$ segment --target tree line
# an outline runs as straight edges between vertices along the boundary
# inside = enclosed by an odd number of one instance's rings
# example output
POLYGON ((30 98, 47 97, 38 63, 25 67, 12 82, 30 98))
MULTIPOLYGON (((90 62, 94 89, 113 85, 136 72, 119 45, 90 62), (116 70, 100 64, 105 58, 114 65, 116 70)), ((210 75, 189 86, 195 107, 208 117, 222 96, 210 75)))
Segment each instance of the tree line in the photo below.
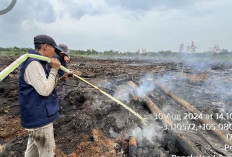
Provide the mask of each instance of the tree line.
MULTIPOLYGON (((92 49, 88 49, 86 50, 70 50, 70 53, 73 55, 84 55, 82 56, 95 55, 112 56, 135 56, 139 55, 146 56, 160 55, 175 55, 181 53, 179 52, 174 52, 170 50, 161 51, 155 52, 151 52, 147 51, 142 53, 138 51, 134 52, 126 51, 128 52, 123 52, 111 50, 103 51, 99 51, 92 49)), ((10 47, 6 48, 0 47, 0 53, 3 54, 9 54, 18 55, 27 53, 29 49, 30 50, 34 48, 21 48, 14 46, 16 47, 10 47)), ((223 48, 219 54, 232 54, 232 51, 229 51, 223 48)), ((212 51, 208 51, 204 53, 215 53, 212 51)), ((198 54, 197 52, 194 53, 198 54)))

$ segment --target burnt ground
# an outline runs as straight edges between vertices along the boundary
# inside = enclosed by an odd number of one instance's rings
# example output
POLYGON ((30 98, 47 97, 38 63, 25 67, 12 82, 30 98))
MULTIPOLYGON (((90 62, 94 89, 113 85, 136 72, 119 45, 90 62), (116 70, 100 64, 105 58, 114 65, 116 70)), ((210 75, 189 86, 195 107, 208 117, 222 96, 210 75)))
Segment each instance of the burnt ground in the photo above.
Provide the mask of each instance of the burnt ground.
MULTIPOLYGON (((77 74, 103 90, 119 99, 144 117, 149 119, 146 125, 142 124, 135 116, 122 107, 99 92, 79 80, 71 79, 67 81, 65 98, 60 104, 62 109, 61 116, 54 124, 54 131, 57 149, 56 154, 61 157, 70 156, 128 156, 128 140, 131 135, 136 137, 138 141, 138 156, 151 157, 178 155, 190 155, 182 150, 175 138, 172 135, 170 131, 163 130, 160 122, 156 121, 143 101, 137 101, 132 98, 131 90, 127 85, 127 81, 134 81, 142 89, 148 92, 150 98, 155 103, 166 113, 170 113, 176 115, 182 115, 188 112, 162 92, 155 84, 156 81, 162 82, 166 87, 192 104, 204 114, 213 114, 213 119, 219 123, 226 123, 231 124, 231 119, 224 118, 223 120, 215 118, 217 113, 231 113, 231 107, 232 81, 231 76, 232 64, 217 63, 209 64, 207 66, 196 68, 197 64, 190 65, 181 62, 140 59, 102 59, 92 58, 72 57, 70 68, 77 74)), ((22 156, 26 148, 28 133, 20 127, 20 120, 17 85, 18 73, 18 68, 4 80, 0 84, 0 156, 22 156)), ((224 150, 224 144, 212 134, 208 131, 202 130, 194 131, 186 129, 183 133, 187 135, 205 155, 209 155, 221 156, 224 154, 231 157, 231 152, 224 150)), ((1 56, 0 61, 0 72, 8 65, 14 61, 16 57, 7 57, 1 56)), ((190 123, 199 124, 194 120, 184 120, 172 119, 179 124, 190 123)), ((231 133, 231 129, 227 129, 226 132, 231 133)))

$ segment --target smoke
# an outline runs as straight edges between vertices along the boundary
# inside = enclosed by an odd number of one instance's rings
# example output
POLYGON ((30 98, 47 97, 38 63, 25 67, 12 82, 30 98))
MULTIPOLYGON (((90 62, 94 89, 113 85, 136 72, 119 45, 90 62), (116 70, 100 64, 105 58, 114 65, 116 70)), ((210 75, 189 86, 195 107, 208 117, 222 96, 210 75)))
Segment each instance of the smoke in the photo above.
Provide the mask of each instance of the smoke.
POLYGON ((231 105, 232 97, 231 99, 232 91, 232 83, 230 77, 232 77, 228 75, 227 77, 225 76, 212 76, 203 84, 202 89, 205 92, 210 94, 210 100, 212 101, 212 105, 218 107, 219 111, 222 112, 232 112, 231 105))
POLYGON ((94 97, 93 95, 90 108, 93 110, 99 110, 103 113, 108 111, 111 110, 112 106, 113 105, 114 105, 113 101, 107 98, 106 96, 99 93, 93 93, 94 97))
POLYGON ((231 65, 231 54, 215 54, 211 53, 207 52, 209 53, 189 53, 191 54, 185 53, 179 53, 179 62, 183 63, 183 67, 189 67, 197 72, 203 72, 209 70, 211 70, 213 65, 220 64, 227 64, 231 65))
POLYGON ((232 93, 232 79, 230 69, 227 71, 224 69, 213 71, 211 69, 204 73, 200 73, 192 72, 187 74, 179 72, 175 73, 168 73, 162 76, 158 81, 165 85, 168 89, 181 97, 189 102, 193 105, 199 107, 200 110, 222 112, 227 113, 232 111, 231 105, 232 99, 231 97, 232 93))
POLYGON ((96 83, 98 84, 95 84, 99 87, 104 89, 104 88, 108 89, 112 89, 116 86, 116 82, 113 80, 102 80, 96 83))
MULTIPOLYGON (((181 84, 183 80, 186 79, 186 76, 179 72, 175 73, 166 73, 165 75, 161 76, 160 77, 156 79, 156 82, 160 83, 159 82, 167 87, 168 87, 169 90, 176 90, 176 86, 177 84, 180 85, 180 82, 181 84)), ((181 87, 177 87, 179 88, 181 87)))
POLYGON ((113 96, 118 99, 122 101, 124 101, 128 103, 129 103, 130 100, 129 96, 131 92, 132 94, 132 89, 127 85, 119 85, 116 90, 113 96))
POLYGON ((142 128, 141 128, 137 126, 136 126, 131 130, 130 135, 134 136, 137 140, 140 145, 143 145, 144 140, 145 141, 147 146, 149 142, 149 144, 154 144, 154 142, 157 138, 161 139, 163 135, 162 136, 161 130, 162 132, 162 129, 159 124, 158 122, 153 122, 151 123, 146 125, 142 128))
POLYGON ((184 65, 185 66, 190 67, 196 71, 200 71, 201 72, 206 71, 206 70, 211 68, 213 63, 216 62, 213 58, 212 54, 209 53, 205 54, 198 54, 200 53, 195 54, 191 54, 181 53, 180 56, 180 63, 181 61, 184 65))
POLYGON ((134 94, 138 97, 144 98, 149 92, 153 91, 155 87, 154 84, 154 78, 152 74, 148 73, 145 76, 140 79, 139 84, 139 86, 136 90, 135 88, 134 94))
MULTIPOLYGON (((109 102, 113 102, 113 101, 105 96, 105 95, 99 93, 101 92, 94 91, 94 93, 90 95, 93 95, 92 100, 92 106, 91 108, 95 110, 98 109, 102 110, 106 110, 110 109, 111 105, 113 104, 109 102)), ((116 85, 116 82, 112 80, 108 81, 110 80, 101 80, 96 83, 97 88, 98 87, 107 93, 113 92, 115 90, 113 90, 116 85)))
POLYGON ((138 97, 144 98, 149 92, 153 91, 155 87, 154 82, 154 78, 152 74, 148 73, 146 75, 139 80, 139 86, 135 90, 131 90, 133 89, 127 85, 121 85, 117 86, 116 90, 113 96, 118 99, 122 101, 126 101, 128 104, 130 100, 130 94, 134 94, 138 97))
POLYGON ((106 106, 107 105, 103 105, 103 102, 98 95, 94 95, 93 98, 92 103, 92 107, 90 107, 94 110, 100 109, 104 109, 106 106))

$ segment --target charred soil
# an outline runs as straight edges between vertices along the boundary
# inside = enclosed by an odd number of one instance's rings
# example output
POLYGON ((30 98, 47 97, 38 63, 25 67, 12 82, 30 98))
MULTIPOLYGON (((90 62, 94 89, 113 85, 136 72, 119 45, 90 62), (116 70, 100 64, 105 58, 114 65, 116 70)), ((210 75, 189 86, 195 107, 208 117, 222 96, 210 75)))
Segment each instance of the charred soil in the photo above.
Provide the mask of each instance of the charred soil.
MULTIPOLYGON (((138 156, 151 157, 178 155, 190 155, 184 152, 182 146, 171 132, 159 128, 162 126, 161 121, 155 121, 153 116, 143 100, 137 101, 130 92, 127 82, 132 81, 139 85, 144 84, 142 79, 148 74, 152 79, 144 80, 148 82, 152 81, 150 86, 154 86, 148 93, 151 100, 155 103, 166 113, 183 114, 186 110, 162 92, 159 88, 155 86, 156 81, 162 82, 170 89, 193 105, 204 114, 213 114, 225 112, 230 112, 231 104, 231 94, 228 88, 232 86, 231 71, 232 65, 214 64, 210 67, 201 71, 197 70, 190 66, 186 66, 178 62, 162 62, 154 60, 124 59, 100 59, 76 57, 72 56, 71 63, 69 67, 75 73, 92 83, 111 95, 119 99, 144 117, 150 119, 146 126, 138 119, 124 108, 94 89, 79 80, 73 79, 68 80, 66 84, 66 95, 63 101, 59 104, 61 108, 61 116, 54 123, 54 132, 56 144, 56 156, 65 157, 70 157, 81 156, 85 157, 92 156, 116 156, 120 157, 124 156, 128 156, 128 140, 131 135, 135 136, 138 141, 138 156), (220 87, 225 88, 221 95, 217 89, 220 87)), ((18 96, 18 69, 17 69, 0 83, 0 156, 23 156, 26 146, 28 134, 20 125, 20 120, 18 96)), ((203 153, 201 154, 221 156, 224 154, 231 155, 230 152, 223 150, 223 144, 208 131, 197 131, 186 130, 184 132, 203 153), (199 134, 204 137, 199 139, 199 134)), ((0 61, 0 72, 8 65, 14 61, 17 57, 7 57, 1 56, 0 61)), ((219 119, 213 119, 219 123, 222 122, 231 123, 230 119, 221 120, 219 119)), ((197 124, 193 119, 192 123, 197 124)))

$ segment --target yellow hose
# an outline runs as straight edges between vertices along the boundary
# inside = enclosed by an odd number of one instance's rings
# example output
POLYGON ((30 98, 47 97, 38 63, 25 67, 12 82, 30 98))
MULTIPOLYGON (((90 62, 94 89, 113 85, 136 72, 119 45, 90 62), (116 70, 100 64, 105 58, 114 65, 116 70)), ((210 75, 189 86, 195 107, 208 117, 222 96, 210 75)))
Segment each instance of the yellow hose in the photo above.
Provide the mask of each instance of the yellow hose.
MULTIPOLYGON (((0 73, 0 82, 16 68, 29 57, 34 58, 45 61, 50 62, 51 60, 52 59, 43 56, 31 54, 24 54, 15 61, 12 63, 2 71, 0 73)), ((137 117, 144 122, 144 119, 137 113, 129 107, 124 104, 117 99, 113 97, 107 93, 103 91, 96 86, 93 85, 84 79, 74 74, 72 75, 74 76, 80 80, 91 86, 97 90, 122 106, 132 113, 137 117)), ((60 68, 62 70, 65 72, 71 72, 68 69, 61 65, 60 68)))
POLYGON ((123 103, 117 99, 107 93, 100 89, 96 86, 90 83, 84 79, 79 76, 75 74, 72 75, 82 81, 91 86, 95 89, 97 90, 111 99, 116 102, 120 105, 122 106, 132 113, 141 120, 144 121, 144 118, 132 109, 131 108, 127 106, 123 103))

